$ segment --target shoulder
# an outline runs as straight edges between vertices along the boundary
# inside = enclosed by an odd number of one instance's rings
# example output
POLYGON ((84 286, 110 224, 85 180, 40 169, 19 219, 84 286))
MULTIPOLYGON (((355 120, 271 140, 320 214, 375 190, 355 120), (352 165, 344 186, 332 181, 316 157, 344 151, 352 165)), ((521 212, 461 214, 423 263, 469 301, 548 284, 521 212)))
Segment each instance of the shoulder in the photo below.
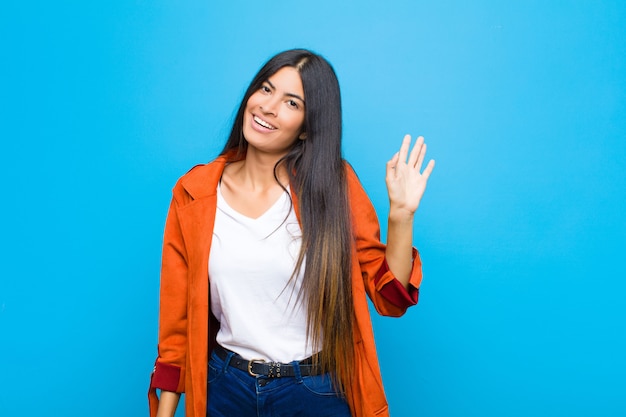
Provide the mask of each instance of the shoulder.
POLYGON ((344 160, 344 165, 346 173, 346 186, 350 209, 353 216, 360 218, 356 220, 361 221, 365 219, 370 220, 377 220, 373 205, 358 176, 351 164, 344 160))
POLYGON ((344 160, 344 166, 346 179, 346 183, 348 188, 348 192, 351 197, 356 193, 365 193, 364 189, 358 176, 354 168, 348 161, 344 160))
POLYGON ((228 159, 223 154, 211 162, 204 164, 199 164, 193 167, 186 173, 178 179, 173 189, 174 197, 179 198, 184 196, 188 196, 192 199, 196 199, 216 194, 216 188, 225 166, 228 159))
POLYGON ((363 234, 363 230, 371 231, 377 234, 378 226, 378 219, 374 207, 357 174, 351 164, 344 160, 344 164, 346 175, 346 182, 349 205, 353 222, 353 226, 356 234, 363 234))
POLYGON ((190 169, 183 175, 179 178, 178 183, 183 183, 195 180, 199 178, 203 178, 212 173, 216 170, 220 170, 220 167, 223 167, 224 164, 220 161, 223 157, 219 157, 214 160, 208 163, 198 164, 194 166, 190 169))

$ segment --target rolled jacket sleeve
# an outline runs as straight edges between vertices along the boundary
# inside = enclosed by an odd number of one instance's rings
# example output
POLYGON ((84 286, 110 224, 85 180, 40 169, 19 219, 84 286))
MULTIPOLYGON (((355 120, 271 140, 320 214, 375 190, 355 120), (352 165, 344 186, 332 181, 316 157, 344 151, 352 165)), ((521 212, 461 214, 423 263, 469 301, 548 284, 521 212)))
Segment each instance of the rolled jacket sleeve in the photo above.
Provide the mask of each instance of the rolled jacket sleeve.
POLYGON ((417 304, 419 295, 419 287, 421 283, 422 276, 421 269, 421 262, 418 251, 412 247, 413 255, 413 263, 410 277, 408 290, 398 281, 390 270, 385 260, 375 280, 375 284, 376 290, 388 300, 400 308, 405 310, 409 307, 417 304))

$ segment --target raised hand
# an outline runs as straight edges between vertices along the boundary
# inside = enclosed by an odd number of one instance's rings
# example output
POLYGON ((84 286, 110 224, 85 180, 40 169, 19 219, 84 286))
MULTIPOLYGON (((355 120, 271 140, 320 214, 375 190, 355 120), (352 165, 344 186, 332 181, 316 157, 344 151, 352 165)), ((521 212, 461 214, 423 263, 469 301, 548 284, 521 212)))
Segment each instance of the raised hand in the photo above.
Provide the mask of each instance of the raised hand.
POLYGON ((434 168, 435 164, 435 160, 430 160, 425 169, 420 173, 425 156, 427 147, 423 137, 419 136, 409 155, 411 140, 411 135, 405 135, 400 150, 387 162, 386 169, 386 181, 390 204, 390 216, 398 215, 403 216, 408 215, 413 216, 418 207, 422 197, 425 191, 428 179, 434 168))

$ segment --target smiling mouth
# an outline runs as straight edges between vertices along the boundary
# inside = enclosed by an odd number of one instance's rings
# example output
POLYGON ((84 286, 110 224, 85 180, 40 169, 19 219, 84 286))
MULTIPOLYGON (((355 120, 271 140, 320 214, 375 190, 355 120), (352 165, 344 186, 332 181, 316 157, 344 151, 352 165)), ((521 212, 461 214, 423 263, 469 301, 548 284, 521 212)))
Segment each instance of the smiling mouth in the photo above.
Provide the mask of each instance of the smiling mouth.
POLYGON ((253 118, 254 121, 261 126, 271 130, 275 130, 277 128, 255 115, 253 118))

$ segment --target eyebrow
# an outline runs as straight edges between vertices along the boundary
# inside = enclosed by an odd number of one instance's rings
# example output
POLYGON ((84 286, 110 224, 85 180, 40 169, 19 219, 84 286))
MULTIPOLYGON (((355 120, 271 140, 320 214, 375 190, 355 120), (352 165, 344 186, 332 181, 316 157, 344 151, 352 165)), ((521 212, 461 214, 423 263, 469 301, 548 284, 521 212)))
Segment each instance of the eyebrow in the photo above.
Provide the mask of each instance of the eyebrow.
MULTIPOLYGON (((292 93, 285 93, 286 96, 296 98, 306 104, 305 100, 303 98, 296 94, 292 93)), ((271 88, 275 90, 276 88, 273 84, 268 78, 266 81, 270 86, 271 88)))

